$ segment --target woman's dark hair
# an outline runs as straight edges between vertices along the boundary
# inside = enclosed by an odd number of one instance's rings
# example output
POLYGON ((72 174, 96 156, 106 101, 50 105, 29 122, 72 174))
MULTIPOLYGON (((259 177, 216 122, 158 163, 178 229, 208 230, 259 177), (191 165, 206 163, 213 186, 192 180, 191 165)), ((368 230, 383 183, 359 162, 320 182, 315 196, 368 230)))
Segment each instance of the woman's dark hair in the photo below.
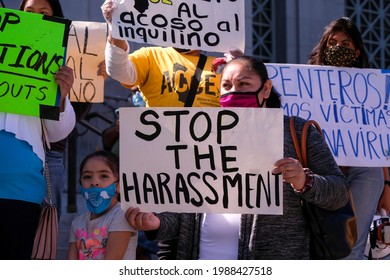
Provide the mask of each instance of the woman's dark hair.
POLYGON ((337 32, 344 32, 353 42, 356 48, 356 50, 360 50, 360 54, 351 67, 364 68, 368 67, 368 58, 363 43, 363 41, 360 30, 358 28, 350 19, 346 17, 342 17, 333 21, 327 26, 326 26, 319 42, 313 49, 309 57, 308 64, 317 65, 323 65, 324 59, 324 52, 327 46, 328 41, 330 36, 337 32))
MULTIPOLYGON (((64 17, 61 5, 59 0, 46 0, 50 5, 53 11, 53 16, 64 18, 64 17)), ((26 3, 29 0, 23 0, 20 5, 19 8, 19 10, 23 11, 25 7, 26 3)))
POLYGON ((80 165, 80 169, 79 171, 81 175, 87 161, 92 158, 101 158, 109 167, 113 173, 115 175, 119 177, 119 157, 115 154, 109 151, 101 150, 92 153, 86 156, 82 161, 80 165))
MULTIPOLYGON (((229 62, 229 63, 237 61, 242 61, 251 68, 253 69, 253 71, 257 73, 263 83, 265 83, 269 78, 267 69, 264 63, 261 59, 251 56, 242 55, 229 62)), ((272 86, 269 98, 267 99, 266 100, 266 107, 269 108, 280 108, 281 106, 281 101, 280 94, 276 91, 274 87, 272 86)), ((225 66, 224 69, 226 68, 225 66)))

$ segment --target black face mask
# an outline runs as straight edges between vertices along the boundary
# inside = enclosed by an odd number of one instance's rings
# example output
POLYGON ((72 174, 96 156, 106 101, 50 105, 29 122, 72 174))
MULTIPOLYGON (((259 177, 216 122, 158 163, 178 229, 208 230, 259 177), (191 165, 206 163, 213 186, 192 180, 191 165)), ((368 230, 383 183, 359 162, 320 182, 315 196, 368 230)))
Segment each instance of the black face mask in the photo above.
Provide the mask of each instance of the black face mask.
POLYGON ((355 51, 349 48, 340 46, 330 46, 332 47, 327 47, 324 52, 324 65, 334 66, 341 67, 352 67, 354 64, 356 60, 356 55, 355 51))

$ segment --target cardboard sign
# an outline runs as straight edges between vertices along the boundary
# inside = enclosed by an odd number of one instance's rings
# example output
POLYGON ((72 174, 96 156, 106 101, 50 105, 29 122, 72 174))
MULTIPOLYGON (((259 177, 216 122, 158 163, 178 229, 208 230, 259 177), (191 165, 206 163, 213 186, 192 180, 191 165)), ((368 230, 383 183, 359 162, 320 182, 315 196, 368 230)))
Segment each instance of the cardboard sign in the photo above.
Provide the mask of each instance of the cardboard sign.
POLYGON ((60 66, 64 64, 64 59, 70 23, 69 20, 46 16, 39 14, 23 12, 9 9, 0 9, 0 39, 1 43, 0 60, 0 111, 5 112, 34 116, 50 119, 59 119, 59 103, 60 99, 59 88, 54 79, 54 75, 60 66))
POLYGON ((321 126, 326 140, 338 164, 344 166, 370 166, 374 167, 389 166, 390 134, 390 110, 389 106, 390 86, 390 75, 376 69, 345 68, 325 66, 281 64, 267 64, 269 76, 275 88, 280 93, 285 114, 299 116, 305 119, 315 119, 321 126))
POLYGON ((282 176, 271 174, 274 163, 283 157, 283 114, 281 109, 232 108, 228 110, 219 108, 196 108, 120 108, 120 162, 121 202, 124 208, 135 206, 146 212, 154 211, 159 212, 167 211, 174 212, 278 214, 283 214, 282 176))
POLYGON ((66 65, 70 67, 74 70, 75 80, 70 95, 70 100, 74 102, 83 102, 100 103, 104 102, 104 78, 97 75, 98 68, 98 64, 105 60, 104 53, 107 34, 107 23, 93 22, 73 21, 70 28, 66 61, 66 65))
POLYGON ((172 46, 187 49, 194 49, 207 51, 226 52, 232 48, 245 49, 245 1, 231 0, 217 0, 213 1, 209 0, 197 1, 171 0, 122 0, 117 2, 117 8, 113 11, 112 28, 113 37, 134 42, 152 44, 160 46, 172 46))

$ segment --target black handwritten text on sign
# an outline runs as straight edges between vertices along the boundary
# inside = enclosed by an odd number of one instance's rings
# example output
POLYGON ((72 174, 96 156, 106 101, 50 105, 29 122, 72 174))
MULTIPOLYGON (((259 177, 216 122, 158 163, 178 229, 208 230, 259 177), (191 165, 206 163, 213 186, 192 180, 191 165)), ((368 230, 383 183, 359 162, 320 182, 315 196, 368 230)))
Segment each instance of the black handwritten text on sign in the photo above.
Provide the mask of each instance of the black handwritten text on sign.
POLYGON ((144 211, 253 213, 264 214, 282 214, 281 177, 271 173, 274 162, 283 157, 283 117, 281 109, 257 110, 239 108, 230 110, 215 108, 191 108, 187 109, 171 108, 120 108, 120 149, 122 189, 122 203, 133 206, 137 205, 144 211))

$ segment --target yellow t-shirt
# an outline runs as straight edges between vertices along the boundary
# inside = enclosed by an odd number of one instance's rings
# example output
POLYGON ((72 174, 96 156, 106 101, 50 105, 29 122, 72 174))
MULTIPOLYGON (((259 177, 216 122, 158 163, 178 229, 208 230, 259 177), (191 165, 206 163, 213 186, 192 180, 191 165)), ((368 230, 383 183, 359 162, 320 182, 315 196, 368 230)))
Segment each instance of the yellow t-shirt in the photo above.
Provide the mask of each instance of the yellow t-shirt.
MULTIPOLYGON (((179 53, 171 47, 166 48, 158 47, 149 47, 147 48, 142 48, 130 54, 129 58, 135 66, 137 77, 136 85, 138 85, 144 96, 147 107, 183 107, 190 87, 191 81, 195 71, 199 56, 188 55, 179 53)), ((220 107, 219 96, 220 98, 220 75, 216 74, 211 71, 212 61, 215 57, 208 57, 202 73, 197 93, 192 107, 220 107)), ((135 85, 124 85, 128 87, 135 85)))

